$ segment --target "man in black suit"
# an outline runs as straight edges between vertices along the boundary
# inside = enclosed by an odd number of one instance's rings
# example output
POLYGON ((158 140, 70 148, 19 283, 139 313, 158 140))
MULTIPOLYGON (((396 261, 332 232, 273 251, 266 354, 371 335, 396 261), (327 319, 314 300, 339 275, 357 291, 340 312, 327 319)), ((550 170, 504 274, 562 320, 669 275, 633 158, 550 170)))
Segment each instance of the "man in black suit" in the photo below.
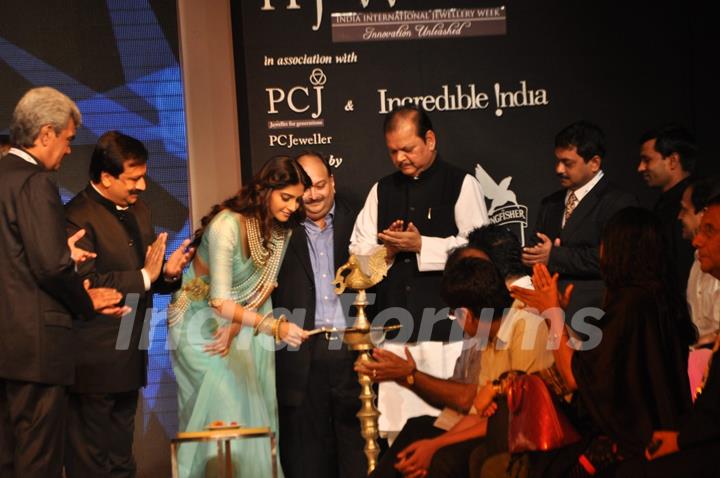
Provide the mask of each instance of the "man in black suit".
POLYGON ((82 280, 75 270, 74 260, 89 257, 66 239, 64 214, 58 189, 52 173, 58 169, 81 122, 81 115, 75 103, 57 90, 42 86, 28 91, 15 108, 10 128, 13 147, 0 161, 0 477, 44 478, 60 476, 62 465, 66 403, 66 387, 73 382, 74 369, 72 331, 74 317, 92 318, 96 309, 115 316, 113 321, 125 311, 122 307, 114 307, 122 298, 117 291, 106 289, 84 289, 82 280))
POLYGON ((691 182, 691 175, 694 170, 697 148, 692 134, 684 128, 673 124, 669 124, 645 132, 641 137, 640 160, 637 169, 649 186, 658 189, 662 192, 653 209, 662 221, 664 233, 672 252, 672 257, 677 270, 678 283, 682 290, 686 289, 689 275, 694 259, 694 249, 683 236, 682 226, 677 219, 680 211, 683 192, 691 182))
MULTIPOLYGON (((301 345, 299 350, 279 349, 276 356, 276 370, 280 428, 280 456, 286 477, 340 478, 365 477, 367 468, 359 422, 356 415, 360 405, 359 400, 360 388, 353 367, 355 356, 340 339, 331 340, 323 334, 317 334, 301 345)), ((319 153, 307 152, 298 156, 298 160, 312 180, 312 187, 305 192, 304 201, 307 218, 303 224, 294 230, 278 279, 278 287, 273 294, 273 306, 288 309, 290 320, 307 329, 324 327, 340 329, 352 325, 332 285, 336 269, 347 261, 349 240, 356 212, 341 200, 336 200, 334 178, 327 162, 319 153)))
POLYGON ((141 342, 145 321, 150 319, 153 292, 167 293, 178 287, 180 274, 190 258, 187 240, 171 255, 163 267, 167 233, 155 235, 148 206, 137 195, 146 189, 147 150, 139 140, 115 131, 109 131, 99 138, 90 162, 90 184, 66 205, 68 228, 71 233, 79 229, 87 231, 77 245, 98 255, 78 266, 80 274, 95 283, 115 288, 122 293, 126 304, 133 306, 133 313, 118 321, 99 314, 95 319, 76 328, 74 346, 77 351, 76 380, 71 388, 66 465, 67 477, 135 477, 135 464, 132 452, 134 422, 139 389, 146 384, 147 353, 141 342))
POLYGON ((581 120, 568 126, 557 134, 555 140, 556 173, 563 188, 542 200, 535 229, 538 243, 523 250, 523 263, 528 267, 540 262, 546 264, 552 273, 559 273, 562 286, 572 282, 576 287, 566 310, 566 320, 578 333, 586 331, 581 322, 590 314, 597 319, 597 315, 585 310, 574 319, 576 313, 587 307, 601 308, 604 288, 599 269, 599 245, 602 231, 607 221, 619 210, 636 204, 636 199, 631 195, 613 186, 605 176, 601 168, 605 153, 604 133, 595 125, 581 120))

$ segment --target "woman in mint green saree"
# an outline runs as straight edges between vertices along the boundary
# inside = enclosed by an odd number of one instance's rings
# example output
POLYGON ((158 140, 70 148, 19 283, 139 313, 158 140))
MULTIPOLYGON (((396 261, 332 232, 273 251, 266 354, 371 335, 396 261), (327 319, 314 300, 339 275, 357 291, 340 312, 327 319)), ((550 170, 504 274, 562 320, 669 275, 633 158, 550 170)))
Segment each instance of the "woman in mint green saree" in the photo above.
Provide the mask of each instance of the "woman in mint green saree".
MULTIPOLYGON (((297 162, 287 157, 276 157, 267 162, 252 180, 235 196, 214 207, 195 234, 196 256, 183 277, 183 286, 174 296, 168 311, 168 325, 173 346, 172 362, 178 385, 179 431, 203 431, 211 422, 235 423, 244 427, 269 427, 277 434, 277 411, 274 354, 277 341, 297 346, 307 337, 306 332, 283 317, 273 318, 270 298, 292 229, 304 218, 302 195, 311 182, 297 162)), ((266 478, 271 476, 270 450, 268 440, 248 439, 233 443, 232 450, 233 469, 236 476, 266 478)), ((220 473, 216 443, 186 443, 179 448, 180 477, 217 477, 220 473)))

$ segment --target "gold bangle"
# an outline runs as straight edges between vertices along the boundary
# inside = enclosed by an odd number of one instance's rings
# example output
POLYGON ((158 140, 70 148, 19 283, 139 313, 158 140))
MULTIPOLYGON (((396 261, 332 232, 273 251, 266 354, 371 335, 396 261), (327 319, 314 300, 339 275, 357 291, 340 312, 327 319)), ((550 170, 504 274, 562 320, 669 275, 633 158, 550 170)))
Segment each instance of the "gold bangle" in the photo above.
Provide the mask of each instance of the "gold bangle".
POLYGON ((272 312, 268 312, 270 313, 265 314, 261 320, 255 325, 253 335, 256 336, 261 332, 261 327, 262 325, 267 319, 272 317, 272 312))
POLYGON ((277 319, 275 319, 272 324, 271 330, 269 335, 276 339, 277 335, 278 326, 279 324, 279 320, 277 319))
POLYGON ((273 335, 275 339, 275 342, 278 343, 281 341, 280 334, 280 327, 283 322, 288 322, 287 317, 286 319, 285 315, 281 315, 276 321, 274 325, 273 335))

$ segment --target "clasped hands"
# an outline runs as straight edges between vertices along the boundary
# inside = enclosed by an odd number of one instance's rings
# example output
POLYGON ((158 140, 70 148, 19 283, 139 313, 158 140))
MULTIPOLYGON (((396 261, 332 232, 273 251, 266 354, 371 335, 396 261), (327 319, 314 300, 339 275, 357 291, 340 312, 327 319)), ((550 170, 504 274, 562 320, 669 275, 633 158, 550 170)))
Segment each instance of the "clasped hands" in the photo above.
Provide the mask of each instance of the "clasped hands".
POLYGON ((536 245, 522 248, 522 263, 530 268, 536 264, 548 264, 552 248, 553 247, 561 247, 561 242, 559 238, 557 238, 553 241, 545 234, 538 232, 536 234, 540 240, 536 245))
POLYGON ((396 254, 400 252, 411 252, 420 253, 422 244, 422 238, 420 233, 416 226, 410 221, 405 229, 403 220, 398 219, 391 223, 389 227, 378 233, 378 237, 386 247, 387 251, 387 260, 392 261, 396 254))

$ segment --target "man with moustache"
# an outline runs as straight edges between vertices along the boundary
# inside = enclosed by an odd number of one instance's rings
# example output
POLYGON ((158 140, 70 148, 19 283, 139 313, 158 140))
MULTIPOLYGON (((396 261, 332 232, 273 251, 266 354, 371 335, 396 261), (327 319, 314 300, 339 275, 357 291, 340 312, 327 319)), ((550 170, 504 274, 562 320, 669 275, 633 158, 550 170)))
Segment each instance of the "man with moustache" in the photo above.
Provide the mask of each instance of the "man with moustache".
POLYGON ((440 158, 437 148, 437 139, 429 117, 422 108, 412 105, 404 105, 390 112, 384 120, 385 143, 392 162, 398 171, 379 180, 371 189, 355 224, 351 241, 352 252, 366 253, 380 242, 386 246, 389 266, 387 277, 377 287, 376 307, 381 321, 406 318, 399 336, 408 336, 411 341, 449 340, 451 321, 439 319, 437 312, 446 306, 440 295, 440 283, 448 252, 458 246, 466 244, 468 232, 489 222, 482 190, 475 178, 440 158))
POLYGON ((126 310, 115 305, 122 299, 118 292, 110 289, 84 289, 82 280, 75 270, 76 264, 92 255, 77 248, 74 243, 83 232, 67 240, 63 207, 53 173, 58 170, 81 123, 81 115, 76 103, 52 87, 39 87, 29 90, 19 101, 14 111, 10 127, 12 148, 0 160, 0 477, 43 478, 61 476, 68 386, 74 381, 73 327, 80 323, 73 318, 93 319, 95 309, 112 317, 115 322, 126 310))
MULTIPOLYGON (((636 199, 631 195, 617 188, 609 182, 601 168, 605 155, 605 139, 602 130, 594 124, 584 121, 579 121, 567 126, 555 136, 555 170, 563 189, 542 199, 535 229, 537 243, 524 249, 522 258, 525 265, 530 267, 537 263, 546 264, 552 273, 560 273, 561 291, 569 282, 575 285, 574 293, 566 309, 566 320, 574 328, 572 320, 576 312, 588 307, 601 308, 604 288, 599 269, 599 244, 602 231, 607 221, 619 210, 636 204, 636 199)), ((588 314, 583 314, 577 318, 582 321, 588 314)))
MULTIPOLYGON (((276 373, 279 414, 281 463, 287 478, 356 478, 365 477, 367 468, 359 422, 356 416, 359 406, 360 387, 353 369, 354 355, 340 339, 320 333, 311 337, 297 349, 279 349, 276 355, 276 373)), ((307 216, 303 224, 294 230, 277 281, 279 285, 272 297, 274 307, 288 309, 288 319, 306 329, 325 327, 342 329, 353 324, 332 285, 336 269, 348 260, 347 248, 356 212, 335 194, 335 180, 328 162, 320 153, 308 151, 297 156, 297 160, 311 179, 312 185, 304 194, 304 205, 307 216)))
POLYGON ((77 351, 76 380, 71 388, 68 424, 68 449, 65 462, 67 477, 133 477, 137 473, 132 450, 135 418, 140 388, 146 385, 147 351, 142 345, 146 311, 152 310, 152 293, 168 293, 179 287, 181 271, 191 258, 192 250, 186 250, 191 240, 187 240, 164 262, 167 233, 155 235, 148 206, 138 196, 146 187, 148 151, 140 141, 117 131, 108 131, 99 138, 90 161, 88 186, 66 205, 68 228, 71 233, 79 229, 87 231, 77 245, 98 255, 79 265, 78 272, 95 283, 116 288, 123 294, 125 304, 133 306, 133 312, 120 321, 98 314, 95 319, 76 328, 74 346, 77 351))

